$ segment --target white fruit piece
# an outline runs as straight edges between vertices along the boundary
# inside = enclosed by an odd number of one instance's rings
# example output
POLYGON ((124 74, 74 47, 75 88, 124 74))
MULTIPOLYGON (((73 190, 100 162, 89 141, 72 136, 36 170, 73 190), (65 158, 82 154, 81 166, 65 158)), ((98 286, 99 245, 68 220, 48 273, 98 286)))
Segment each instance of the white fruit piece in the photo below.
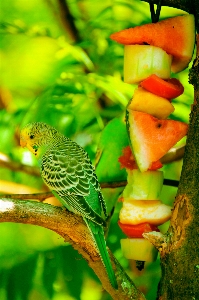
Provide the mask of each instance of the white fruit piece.
POLYGON ((148 91, 141 87, 138 87, 135 91, 133 97, 128 106, 128 109, 147 113, 159 119, 167 119, 167 118, 170 114, 174 112, 175 108, 174 107, 169 100, 162 97, 156 95, 148 91))
POLYGON ((150 76, 150 75, 155 74, 161 78, 166 79, 170 78, 171 66, 172 60, 172 56, 168 54, 160 48, 154 46, 146 45, 125 45, 124 50, 124 82, 131 84, 138 83, 150 76))
POLYGON ((160 171, 149 170, 145 172, 141 172, 138 169, 130 170, 127 169, 128 176, 127 179, 128 184, 126 186, 123 192, 123 201, 134 200, 157 200, 159 199, 163 184, 163 173, 164 172, 160 171))
POLYGON ((128 201, 124 201, 123 204, 122 208, 120 211, 119 218, 121 223, 134 225, 147 222, 148 223, 156 225, 160 225, 169 220, 171 216, 171 213, 172 207, 164 204, 160 201, 156 200, 147 200, 149 201, 142 200, 132 200, 128 201))
POLYGON ((156 248, 147 240, 143 238, 134 238, 130 239, 121 239, 121 247, 124 258, 125 257, 128 259, 130 259, 142 261, 152 262, 156 260, 158 252, 156 248))

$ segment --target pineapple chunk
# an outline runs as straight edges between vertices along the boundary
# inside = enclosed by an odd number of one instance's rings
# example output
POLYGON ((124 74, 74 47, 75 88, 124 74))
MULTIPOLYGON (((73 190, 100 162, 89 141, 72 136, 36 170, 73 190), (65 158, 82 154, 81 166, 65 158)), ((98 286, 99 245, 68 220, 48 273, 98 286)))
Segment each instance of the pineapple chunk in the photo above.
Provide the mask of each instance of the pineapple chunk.
POLYGON ((138 87, 135 91, 133 97, 128 106, 128 109, 147 113, 159 119, 166 119, 170 114, 174 112, 175 108, 174 107, 169 100, 166 99, 162 97, 156 95, 148 91, 141 87, 138 87))
POLYGON ((147 240, 146 240, 143 238, 133 238, 131 239, 121 239, 121 247, 124 258, 125 257, 128 259, 130 259, 142 261, 152 262, 156 260, 158 252, 156 248, 147 240))

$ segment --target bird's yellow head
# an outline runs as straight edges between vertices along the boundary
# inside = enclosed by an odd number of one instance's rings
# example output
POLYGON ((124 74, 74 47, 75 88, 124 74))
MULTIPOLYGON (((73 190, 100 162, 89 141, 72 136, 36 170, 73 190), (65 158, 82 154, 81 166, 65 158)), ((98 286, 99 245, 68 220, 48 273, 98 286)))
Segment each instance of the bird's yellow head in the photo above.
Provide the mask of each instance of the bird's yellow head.
POLYGON ((47 124, 40 122, 36 122, 34 123, 30 123, 25 126, 21 131, 20 136, 20 145, 27 148, 37 157, 39 157, 42 153, 42 149, 46 146, 51 142, 52 144, 53 137, 57 134, 57 130, 47 124))

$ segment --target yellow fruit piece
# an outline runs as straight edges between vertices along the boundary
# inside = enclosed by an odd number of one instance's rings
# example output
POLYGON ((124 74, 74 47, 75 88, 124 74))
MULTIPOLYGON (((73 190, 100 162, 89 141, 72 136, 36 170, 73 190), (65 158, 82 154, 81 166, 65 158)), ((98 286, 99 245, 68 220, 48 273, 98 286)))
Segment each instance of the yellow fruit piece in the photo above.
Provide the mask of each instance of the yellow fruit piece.
POLYGON ((141 200, 131 200, 127 201, 124 201, 123 204, 121 211, 120 209, 119 219, 120 217, 120 222, 124 224, 130 224, 134 225, 146 222, 152 224, 156 225, 160 225, 164 223, 170 219, 171 215, 171 211, 172 207, 164 204, 161 201, 157 200, 147 200, 149 201, 141 200))
POLYGON ((161 78, 166 79, 170 78, 171 66, 172 60, 172 56, 168 54, 160 48, 154 46, 146 45, 126 45, 124 48, 124 82, 132 84, 141 82, 148 77, 153 74, 155 74, 161 78))
POLYGON ((128 109, 147 113, 159 119, 166 119, 175 109, 171 102, 164 98, 156 95, 148 91, 141 87, 138 87, 135 91, 133 97, 128 106, 128 109))
POLYGON ((152 262, 156 260, 158 252, 156 248, 147 240, 146 240, 143 238, 133 238, 131 239, 121 239, 121 247, 124 258, 125 256, 127 259, 131 259, 135 260, 152 262))

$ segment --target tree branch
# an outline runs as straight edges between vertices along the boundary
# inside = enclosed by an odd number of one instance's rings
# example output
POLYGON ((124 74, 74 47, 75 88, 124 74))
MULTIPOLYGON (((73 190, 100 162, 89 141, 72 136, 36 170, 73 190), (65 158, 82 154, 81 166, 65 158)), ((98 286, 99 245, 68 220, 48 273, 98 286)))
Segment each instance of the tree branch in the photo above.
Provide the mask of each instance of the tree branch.
POLYGON ((47 199, 53 197, 54 197, 54 196, 52 192, 44 192, 46 193, 41 193, 25 194, 13 194, 1 195, 1 198, 6 198, 22 200, 25 199, 32 199, 32 200, 34 199, 39 201, 42 202, 47 199))
POLYGON ((1 152, 0 153, 0 167, 8 168, 9 169, 13 171, 21 171, 27 174, 29 174, 35 176, 40 176, 40 172, 38 167, 35 167, 22 164, 12 160, 8 156, 1 152))
MULTIPOLYGON (((196 26, 197 32, 199 29, 199 15, 198 4, 198 0, 162 0, 162 6, 166 6, 176 8, 195 15, 196 26)), ((159 0, 142 0, 140 1, 146 2, 150 4, 158 4, 159 0)))
POLYGON ((182 146, 177 148, 172 148, 161 158, 161 162, 162 164, 166 164, 177 161, 181 160, 183 158, 185 150, 185 145, 182 146))
MULTIPOLYGON (((0 167, 8 168, 9 169, 13 171, 19 171, 35 176, 40 176, 40 172, 38 167, 30 166, 19 163, 10 159, 10 157, 9 157, 3 153, 0 152, 0 167)), ((182 146, 177 148, 173 148, 169 150, 169 151, 161 160, 162 164, 166 164, 171 163, 175 161, 177 161, 183 158, 184 154, 185 147, 184 145, 182 146)), ((102 183, 101 186, 102 188, 106 188, 106 183, 102 183)), ((113 185, 114 185, 114 183, 110 183, 113 185)), ((109 182, 108 185, 110 184, 109 182)), ((120 186, 115 186, 118 187, 120 186)))
POLYGON ((87 260, 89 265, 94 271, 101 281, 103 286, 111 296, 114 299, 121 300, 125 299, 138 300, 144 300, 145 298, 143 294, 138 290, 119 264, 110 251, 109 252, 112 264, 116 274, 119 284, 118 290, 113 289, 109 282, 106 272, 102 263, 98 252, 95 246, 89 231, 82 218, 82 217, 75 214, 62 207, 57 207, 50 205, 32 201, 25 201, 0 198, 0 222, 11 222, 38 225, 47 228, 55 232, 64 238, 64 240, 72 244, 73 247, 87 260))
POLYGON ((57 0, 58 2, 60 12, 60 16, 63 26, 68 34, 70 35, 71 39, 75 42, 81 41, 80 40, 80 38, 78 29, 77 29, 75 24, 75 20, 73 16, 70 11, 70 10, 68 6, 67 0, 57 0))
MULTIPOLYGON (((2 194, 1 197, 4 198, 18 199, 19 200, 29 199, 33 200, 34 199, 38 201, 42 202, 52 197, 55 198, 52 192, 44 192, 40 193, 28 193, 13 194, 15 193, 9 194, 2 194)), ((102 189, 105 188, 113 188, 124 187, 127 185, 127 181, 120 181, 116 182, 112 182, 102 183, 100 185, 102 189)), ((170 179, 164 179, 164 180, 163 184, 166 185, 176 187, 178 187, 179 181, 170 179)))
MULTIPOLYGON (((185 0, 162 0, 162 6, 167 6, 183 10, 189 12, 189 13, 193 13, 193 9, 192 5, 193 1, 185 0)), ((157 5, 159 1, 160 0, 141 0, 141 1, 150 3, 151 4, 155 4, 157 5)))

